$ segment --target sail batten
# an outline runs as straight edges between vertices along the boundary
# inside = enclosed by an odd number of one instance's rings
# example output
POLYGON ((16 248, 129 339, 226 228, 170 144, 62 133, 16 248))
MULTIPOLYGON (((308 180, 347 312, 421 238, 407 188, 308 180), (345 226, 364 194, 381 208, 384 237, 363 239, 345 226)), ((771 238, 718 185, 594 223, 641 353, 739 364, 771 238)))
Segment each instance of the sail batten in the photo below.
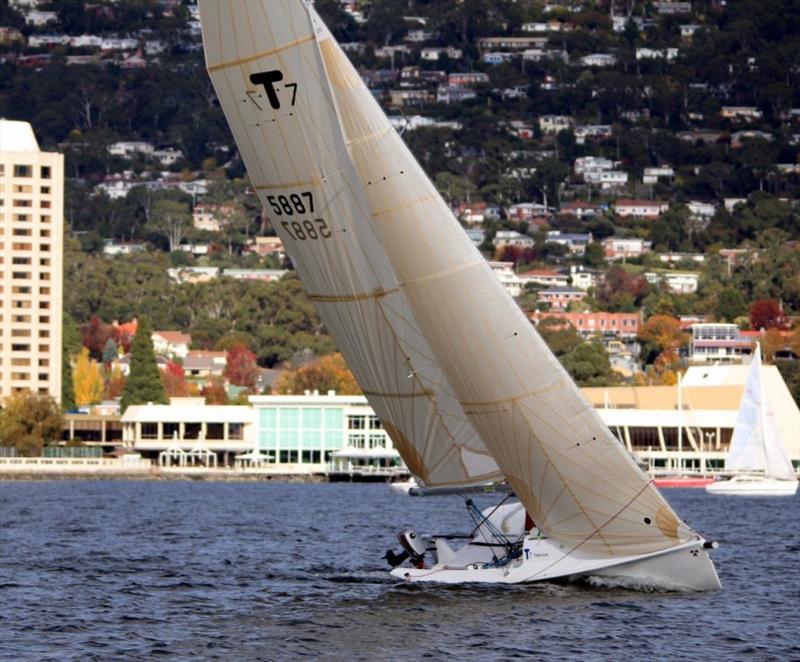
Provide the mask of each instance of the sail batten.
POLYGON ((692 539, 696 534, 678 518, 580 392, 478 252, 329 33, 310 8, 318 33, 317 44, 328 72, 335 71, 331 86, 345 142, 368 203, 371 222, 425 338, 460 404, 524 506, 545 533, 576 551, 601 556, 641 554, 667 549, 692 539))
POLYGON ((320 54, 315 26, 304 4, 296 0, 234 0, 224 3, 201 0, 200 11, 207 68, 259 200, 290 255, 316 309, 408 467, 429 486, 459 486, 503 478, 497 466, 461 408, 434 357, 371 225, 369 206, 344 141, 327 72, 320 54))

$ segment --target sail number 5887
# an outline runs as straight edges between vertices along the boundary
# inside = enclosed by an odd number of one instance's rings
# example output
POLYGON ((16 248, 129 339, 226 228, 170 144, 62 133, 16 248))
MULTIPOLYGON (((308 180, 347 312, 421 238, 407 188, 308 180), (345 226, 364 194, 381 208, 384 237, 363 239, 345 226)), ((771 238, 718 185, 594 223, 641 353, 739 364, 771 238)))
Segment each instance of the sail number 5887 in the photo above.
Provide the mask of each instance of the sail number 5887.
MULTIPOLYGON (((315 213, 313 195, 309 190, 299 194, 281 195, 267 195, 267 201, 276 216, 297 216, 315 213)), ((281 220, 280 224, 294 241, 314 240, 322 238, 326 239, 332 236, 331 230, 324 219, 321 218, 281 220)))

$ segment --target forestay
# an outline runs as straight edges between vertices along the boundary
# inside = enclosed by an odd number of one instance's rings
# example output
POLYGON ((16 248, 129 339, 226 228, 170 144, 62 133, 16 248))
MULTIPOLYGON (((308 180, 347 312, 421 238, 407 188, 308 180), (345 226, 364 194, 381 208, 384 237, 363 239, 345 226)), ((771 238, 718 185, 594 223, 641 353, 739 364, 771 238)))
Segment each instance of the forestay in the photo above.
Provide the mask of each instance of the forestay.
POLYGON ((743 395, 736 421, 725 469, 736 471, 763 471, 767 477, 788 480, 795 480, 794 470, 782 444, 775 419, 775 414, 766 396, 763 379, 760 345, 757 344, 747 376, 743 395))
POLYGON ((224 1, 201 1, 200 9, 207 68, 252 182, 274 228, 286 246, 312 300, 373 407, 409 468, 423 483, 432 486, 462 485, 501 478, 495 463, 464 414, 437 365, 369 223, 368 207, 345 146, 308 12, 299 0, 224 1))
POLYGON ((565 553, 607 556, 642 554, 670 548, 697 535, 683 524, 624 448, 609 431, 510 296, 505 291, 391 125, 338 45, 311 11, 319 30, 319 44, 350 153, 368 202, 374 227, 426 339, 466 412, 523 504, 543 531, 563 544, 565 553))

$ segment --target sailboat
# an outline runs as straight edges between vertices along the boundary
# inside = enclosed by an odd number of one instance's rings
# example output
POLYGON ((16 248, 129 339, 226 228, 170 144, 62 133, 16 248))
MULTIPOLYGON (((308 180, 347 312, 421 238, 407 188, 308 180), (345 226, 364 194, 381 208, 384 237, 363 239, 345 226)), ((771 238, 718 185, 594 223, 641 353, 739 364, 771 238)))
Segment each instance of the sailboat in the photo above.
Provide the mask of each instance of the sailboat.
POLYGON ((797 492, 798 480, 779 433, 775 415, 764 387, 760 345, 756 345, 748 373, 726 463, 726 470, 737 472, 732 478, 707 485, 706 490, 713 494, 792 496, 797 492))
POLYGON ((674 588, 705 590, 721 586, 708 552, 714 546, 682 521, 605 425, 492 272, 391 124, 312 6, 303 0, 200 0, 200 12, 207 69, 256 192, 275 229, 287 248, 311 299, 411 473, 425 490, 464 491, 491 481, 507 481, 518 502, 506 501, 482 512, 467 502, 477 525, 458 548, 452 538, 402 532, 403 554, 386 553, 394 576, 409 582, 522 583, 569 577, 604 577, 612 581, 650 582, 674 588))

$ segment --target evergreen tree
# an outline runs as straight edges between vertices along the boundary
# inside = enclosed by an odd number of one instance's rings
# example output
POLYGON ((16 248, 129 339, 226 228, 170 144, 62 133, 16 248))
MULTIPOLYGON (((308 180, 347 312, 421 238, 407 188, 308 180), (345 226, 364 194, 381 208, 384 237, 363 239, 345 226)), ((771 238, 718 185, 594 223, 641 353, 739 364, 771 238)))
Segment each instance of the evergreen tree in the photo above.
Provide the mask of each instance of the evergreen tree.
POLYGON ((151 337, 150 323, 143 317, 138 323, 137 331, 131 347, 131 360, 130 373, 126 382, 121 401, 121 412, 125 411, 129 405, 151 403, 167 404, 168 402, 157 365, 151 337))
POLYGON ((76 405, 74 396, 73 377, 73 371, 67 346, 64 344, 62 348, 62 376, 61 399, 61 406, 64 411, 70 411, 75 409, 76 405))

